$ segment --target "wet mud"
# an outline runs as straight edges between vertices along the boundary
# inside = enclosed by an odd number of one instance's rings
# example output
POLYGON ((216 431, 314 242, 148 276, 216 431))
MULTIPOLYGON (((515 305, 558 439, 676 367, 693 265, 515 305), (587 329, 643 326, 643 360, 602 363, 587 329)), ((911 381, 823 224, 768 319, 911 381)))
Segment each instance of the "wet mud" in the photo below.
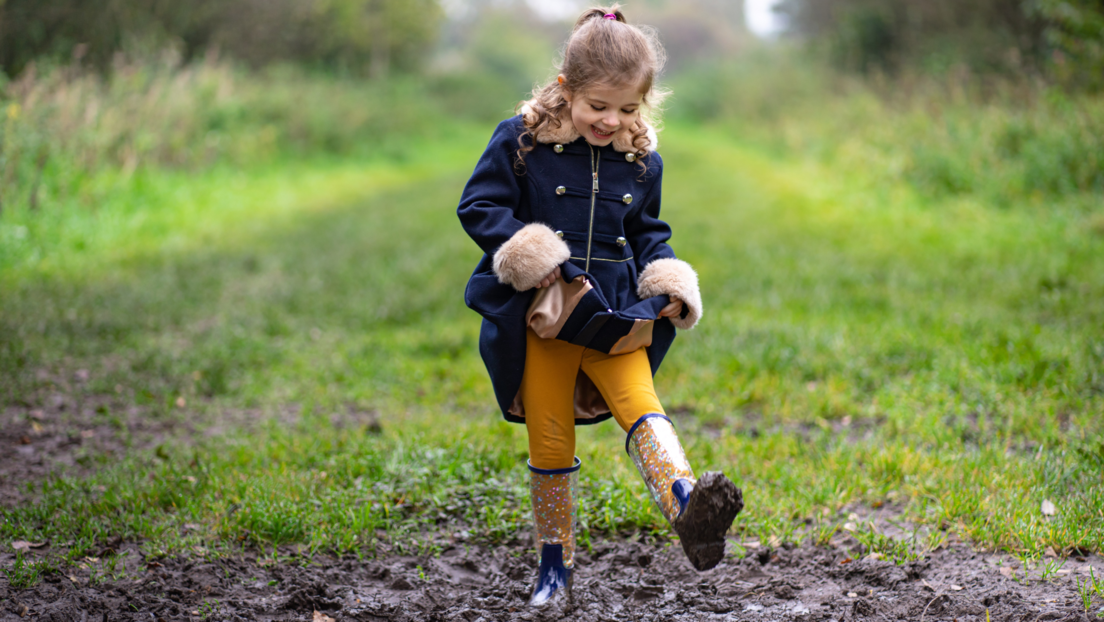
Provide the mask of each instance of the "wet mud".
POLYGON ((705 472, 694 486, 685 509, 672 525, 678 534, 684 552, 694 568, 700 571, 711 569, 724 559, 725 551, 725 536, 736 516, 744 507, 742 492, 721 472, 705 472))
MULTIPOLYGON (((1019 562, 1008 556, 973 552, 960 542, 939 550, 924 559, 902 565, 879 559, 852 559, 847 543, 824 547, 750 547, 742 559, 730 554, 713 570, 699 573, 692 568, 676 542, 644 543, 625 539, 603 541, 578 553, 571 607, 531 610, 526 607, 537 558, 521 544, 450 546, 435 555, 386 557, 374 560, 324 558, 273 560, 248 554, 232 559, 143 559, 136 545, 122 543, 114 570, 107 572, 95 560, 48 575, 31 589, 13 589, 0 574, 0 620, 326 620, 398 621, 597 620, 728 620, 753 621, 904 620, 1095 621, 1099 602, 1086 614, 1074 582, 1087 578, 1090 565, 1099 573, 1104 561, 1100 557, 1070 558, 1058 575, 1049 580, 1007 572, 1019 562)), ((0 567, 13 563, 12 554, 0 553, 0 567)))

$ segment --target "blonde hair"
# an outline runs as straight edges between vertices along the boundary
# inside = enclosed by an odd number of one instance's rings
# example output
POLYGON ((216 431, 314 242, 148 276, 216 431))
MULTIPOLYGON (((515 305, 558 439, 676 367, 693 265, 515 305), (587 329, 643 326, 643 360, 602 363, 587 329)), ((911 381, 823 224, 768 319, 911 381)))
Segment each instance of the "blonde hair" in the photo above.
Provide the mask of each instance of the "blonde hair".
MULTIPOLYGON (((563 50, 562 63, 556 68, 564 81, 554 78, 547 84, 534 89, 531 100, 519 103, 518 109, 528 104, 529 112, 522 117, 526 130, 519 138, 518 158, 523 161, 524 155, 534 148, 533 142, 525 143, 526 136, 535 137, 544 131, 559 128, 562 123, 560 116, 568 108, 564 93, 581 94, 597 85, 614 88, 639 87, 643 97, 639 119, 632 131, 632 146, 641 156, 652 146, 647 134, 648 127, 658 124, 659 105, 667 93, 655 87, 655 81, 666 60, 665 52, 653 28, 628 24, 618 4, 609 7, 596 7, 587 10, 579 17, 563 50), (616 19, 608 19, 605 15, 614 15, 616 19)), ((640 165, 646 167, 641 157, 640 165)))

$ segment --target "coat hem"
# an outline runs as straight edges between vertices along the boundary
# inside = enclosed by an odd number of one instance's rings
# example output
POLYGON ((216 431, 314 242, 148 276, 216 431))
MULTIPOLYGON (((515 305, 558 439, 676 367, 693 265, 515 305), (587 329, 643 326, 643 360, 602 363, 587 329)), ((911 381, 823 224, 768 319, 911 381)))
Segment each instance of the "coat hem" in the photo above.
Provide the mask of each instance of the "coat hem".
MULTIPOLYGON (((612 413, 606 413, 590 418, 575 418, 575 426, 588 425, 592 425, 600 423, 612 418, 612 413)), ((503 417, 507 422, 525 425, 525 418, 503 413, 503 417)))

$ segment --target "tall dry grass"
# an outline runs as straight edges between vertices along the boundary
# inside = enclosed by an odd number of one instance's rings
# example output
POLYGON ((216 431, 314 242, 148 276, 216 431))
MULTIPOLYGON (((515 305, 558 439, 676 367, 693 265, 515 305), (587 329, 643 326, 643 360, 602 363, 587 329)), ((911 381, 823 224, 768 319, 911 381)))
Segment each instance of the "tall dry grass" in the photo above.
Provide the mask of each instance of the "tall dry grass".
POLYGON ((198 63, 182 65, 170 54, 154 60, 119 61, 107 77, 75 67, 29 68, 17 79, 0 86, 0 210, 37 209, 86 194, 102 175, 128 177, 140 167, 198 169, 220 163, 246 167, 284 157, 347 156, 361 155, 402 157, 411 136, 432 136, 452 119, 447 113, 453 100, 471 101, 460 112, 478 114, 478 101, 451 85, 411 76, 377 81, 350 80, 287 66, 252 73, 212 55, 198 63))

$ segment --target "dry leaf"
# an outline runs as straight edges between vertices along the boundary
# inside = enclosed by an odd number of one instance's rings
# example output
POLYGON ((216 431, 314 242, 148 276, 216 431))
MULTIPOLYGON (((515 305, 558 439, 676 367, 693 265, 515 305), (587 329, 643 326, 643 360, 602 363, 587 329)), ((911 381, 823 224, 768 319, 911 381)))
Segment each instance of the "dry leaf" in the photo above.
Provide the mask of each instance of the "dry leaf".
POLYGON ((177 407, 181 408, 185 407, 187 402, 183 396, 181 396, 176 399, 175 403, 177 407))
POLYGON ((1000 574, 1006 577, 1011 578, 1014 572, 1014 570, 1010 567, 1001 567, 999 570, 1000 574))
POLYGON ((951 590, 956 591, 960 591, 964 589, 963 587, 958 585, 952 584, 950 587, 951 590))
POLYGON ((1048 516, 1053 516, 1057 514, 1056 507, 1052 502, 1048 500, 1044 500, 1041 505, 1041 511, 1043 515, 1048 516))
POLYGON ((336 622, 335 619, 328 616, 316 610, 313 613, 312 622, 336 622))
POLYGON ((24 541, 14 541, 11 546, 14 550, 19 551, 27 551, 31 549, 35 549, 44 547, 47 543, 45 542, 35 543, 24 541))
POLYGON ((776 536, 771 535, 768 540, 767 545, 771 548, 777 548, 782 544, 781 539, 776 536))

